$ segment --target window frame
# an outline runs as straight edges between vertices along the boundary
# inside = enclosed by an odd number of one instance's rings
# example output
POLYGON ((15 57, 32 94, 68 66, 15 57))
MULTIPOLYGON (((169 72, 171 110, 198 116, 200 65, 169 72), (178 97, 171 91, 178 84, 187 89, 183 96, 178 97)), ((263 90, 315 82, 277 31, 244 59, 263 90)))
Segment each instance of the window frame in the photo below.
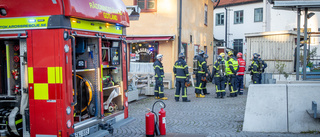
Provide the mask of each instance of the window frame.
POLYGON ((234 11, 234 24, 243 24, 244 22, 244 10, 237 10, 239 11, 234 11), (238 17, 237 16, 238 14, 236 13, 239 13, 239 22, 236 22, 236 21, 238 17), (242 23, 241 20, 241 15, 240 17, 241 13, 242 11, 242 23))
POLYGON ((208 25, 208 6, 209 5, 205 4, 204 13, 204 25, 208 26, 206 25, 208 25))
MULTIPOLYGON (((147 4, 149 0, 144 0, 145 6, 144 4, 144 9, 141 9, 141 12, 157 12, 157 0, 154 0, 155 5, 155 9, 147 9, 147 4)), ((134 0, 134 5, 138 5, 138 0, 134 0)))
POLYGON ((216 21, 215 25, 218 26, 220 26, 224 25, 224 21, 225 17, 224 16, 224 12, 220 12, 222 13, 216 13, 216 21), (223 23, 221 23, 222 19, 221 20, 221 15, 223 15, 223 23), (218 23, 218 18, 220 19, 220 23, 218 23), (218 16, 219 14, 219 17, 218 16))
POLYGON ((263 8, 255 8, 254 11, 254 22, 263 22, 263 8), (261 10, 261 13, 259 14, 260 16, 258 17, 261 17, 261 20, 256 21, 256 10, 261 10))

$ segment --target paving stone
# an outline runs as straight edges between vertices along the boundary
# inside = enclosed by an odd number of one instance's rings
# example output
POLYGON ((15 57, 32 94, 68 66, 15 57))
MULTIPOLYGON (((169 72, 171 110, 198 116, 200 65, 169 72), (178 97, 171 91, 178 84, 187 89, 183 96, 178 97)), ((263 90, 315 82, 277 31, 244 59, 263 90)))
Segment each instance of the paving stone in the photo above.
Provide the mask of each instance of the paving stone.
MULTIPOLYGON (((303 137, 313 137, 320 136, 320 134, 305 134, 283 133, 266 133, 248 132, 242 131, 245 109, 247 95, 246 94, 233 98, 218 99, 214 98, 216 96, 214 86, 213 84, 209 83, 207 85, 208 92, 212 93, 204 98, 196 98, 195 96, 193 87, 188 87, 188 98, 192 102, 182 102, 180 98, 180 102, 175 102, 174 97, 175 89, 165 89, 164 94, 169 99, 163 101, 166 105, 165 112, 166 110, 167 134, 170 135, 182 134, 197 135, 201 135, 209 137, 214 137, 218 136, 225 137, 235 136, 244 137, 292 137, 296 136, 303 137)), ((131 102, 129 105, 129 117, 135 117, 134 121, 128 124, 115 129, 113 136, 118 137, 145 137, 145 115, 147 111, 147 107, 151 109, 154 102, 158 100, 152 96, 146 98, 138 101, 131 102)), ((156 104, 155 112, 159 113, 160 106, 156 104)))

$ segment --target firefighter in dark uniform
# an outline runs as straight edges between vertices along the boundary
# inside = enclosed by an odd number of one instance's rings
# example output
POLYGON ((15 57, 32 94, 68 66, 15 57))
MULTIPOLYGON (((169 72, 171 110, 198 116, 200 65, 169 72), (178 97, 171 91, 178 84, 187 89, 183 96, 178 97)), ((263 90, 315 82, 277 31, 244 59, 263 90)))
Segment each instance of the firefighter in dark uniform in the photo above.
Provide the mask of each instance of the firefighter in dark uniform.
POLYGON ((194 61, 195 59, 197 64, 197 69, 195 73, 196 73, 196 82, 195 93, 197 98, 204 98, 205 96, 206 95, 202 95, 201 92, 203 88, 205 81, 206 83, 205 79, 207 72, 207 68, 206 63, 203 57, 204 55, 204 51, 201 50, 199 53, 199 55, 197 55, 194 57, 194 61))
MULTIPOLYGON (((206 79, 207 81, 205 81, 202 89, 204 95, 207 95, 211 93, 208 93, 206 88, 207 82, 208 80, 210 79, 206 79)), ((206 54, 204 54, 204 58, 206 63, 207 64, 208 55, 206 54)), ((212 75, 208 73, 210 72, 207 72, 209 77, 210 76, 212 75)), ((207 71, 209 67, 207 65, 207 69, 207 71)))
POLYGON ((237 60, 233 58, 233 53, 234 52, 230 51, 228 53, 228 58, 225 64, 226 66, 226 75, 227 83, 229 84, 229 88, 230 94, 228 97, 236 97, 237 95, 236 78, 236 74, 239 68, 238 67, 238 62, 237 60))
POLYGON ((258 54, 259 68, 259 75, 260 73, 259 80, 259 84, 263 83, 261 82, 262 80, 262 73, 264 73, 265 69, 267 66, 267 65, 264 61, 263 59, 262 61, 260 54, 258 54))
POLYGON ((250 65, 248 70, 249 70, 252 77, 253 84, 259 84, 260 76, 258 69, 259 71, 259 62, 258 60, 259 54, 255 53, 253 55, 253 60, 251 65, 250 65))
POLYGON ((214 85, 215 83, 217 97, 215 98, 224 98, 225 94, 225 63, 226 62, 222 61, 222 56, 219 55, 216 62, 214 64, 212 72, 212 78, 214 78, 214 85))
POLYGON ((186 88, 185 83, 189 81, 190 77, 189 75, 187 63, 185 61, 185 57, 184 53, 180 53, 179 55, 179 59, 175 62, 173 70, 176 80, 176 88, 175 97, 175 101, 178 102, 180 97, 180 88, 182 91, 182 101, 185 102, 189 102, 191 101, 187 99, 187 86, 186 88))
POLYGON ((164 95, 163 88, 164 90, 163 81, 164 73, 162 63, 161 63, 163 56, 162 54, 158 54, 156 57, 156 60, 153 65, 155 72, 155 87, 154 94, 156 99, 168 100, 167 99, 167 97, 164 97, 164 95))

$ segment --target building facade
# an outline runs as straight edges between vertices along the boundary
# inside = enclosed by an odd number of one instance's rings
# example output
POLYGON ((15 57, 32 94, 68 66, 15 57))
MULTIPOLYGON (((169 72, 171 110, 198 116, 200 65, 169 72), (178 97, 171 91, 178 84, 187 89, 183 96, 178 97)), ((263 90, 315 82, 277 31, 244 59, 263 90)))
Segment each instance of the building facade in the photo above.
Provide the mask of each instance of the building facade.
MULTIPOLYGON (((216 8, 214 10, 214 38, 220 40, 224 41, 227 37, 227 47, 235 50, 235 52, 240 52, 247 53, 247 49, 245 35, 247 33, 251 33, 275 31, 296 31, 297 25, 297 11, 292 11, 273 9, 273 4, 271 4, 266 0, 236 0, 238 1, 230 0, 220 0, 219 4, 215 3, 216 8)), ((309 11, 316 14, 308 20, 308 32, 319 32, 319 27, 320 23, 318 20, 320 17, 320 13, 315 11, 309 11)), ((310 46, 311 44, 311 49, 317 47, 317 52, 320 56, 319 37, 311 37, 310 46)), ((304 12, 301 12, 301 28, 303 31, 304 19, 304 12)))
MULTIPOLYGON (((130 22, 130 26, 127 30, 127 38, 130 60, 130 72, 139 72, 154 73, 152 65, 155 60, 155 56, 158 54, 164 54, 163 58, 164 72, 172 75, 174 62, 178 59, 179 19, 180 11, 180 0, 122 0, 127 6, 138 5, 141 9, 139 20, 130 22)), ((181 37, 181 52, 186 53, 186 60, 190 68, 189 71, 192 72, 192 63, 194 55, 198 54, 199 50, 204 50, 209 55, 208 64, 213 64, 213 4, 212 0, 182 0, 182 9, 181 37)))

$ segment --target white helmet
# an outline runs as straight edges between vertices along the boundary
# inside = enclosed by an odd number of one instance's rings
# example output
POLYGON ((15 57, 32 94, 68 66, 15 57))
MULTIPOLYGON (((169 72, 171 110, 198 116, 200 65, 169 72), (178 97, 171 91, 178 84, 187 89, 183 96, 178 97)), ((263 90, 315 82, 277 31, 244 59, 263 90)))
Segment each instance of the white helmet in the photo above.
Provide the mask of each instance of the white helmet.
POLYGON ((158 59, 160 59, 164 56, 162 54, 158 54, 156 57, 158 59))

